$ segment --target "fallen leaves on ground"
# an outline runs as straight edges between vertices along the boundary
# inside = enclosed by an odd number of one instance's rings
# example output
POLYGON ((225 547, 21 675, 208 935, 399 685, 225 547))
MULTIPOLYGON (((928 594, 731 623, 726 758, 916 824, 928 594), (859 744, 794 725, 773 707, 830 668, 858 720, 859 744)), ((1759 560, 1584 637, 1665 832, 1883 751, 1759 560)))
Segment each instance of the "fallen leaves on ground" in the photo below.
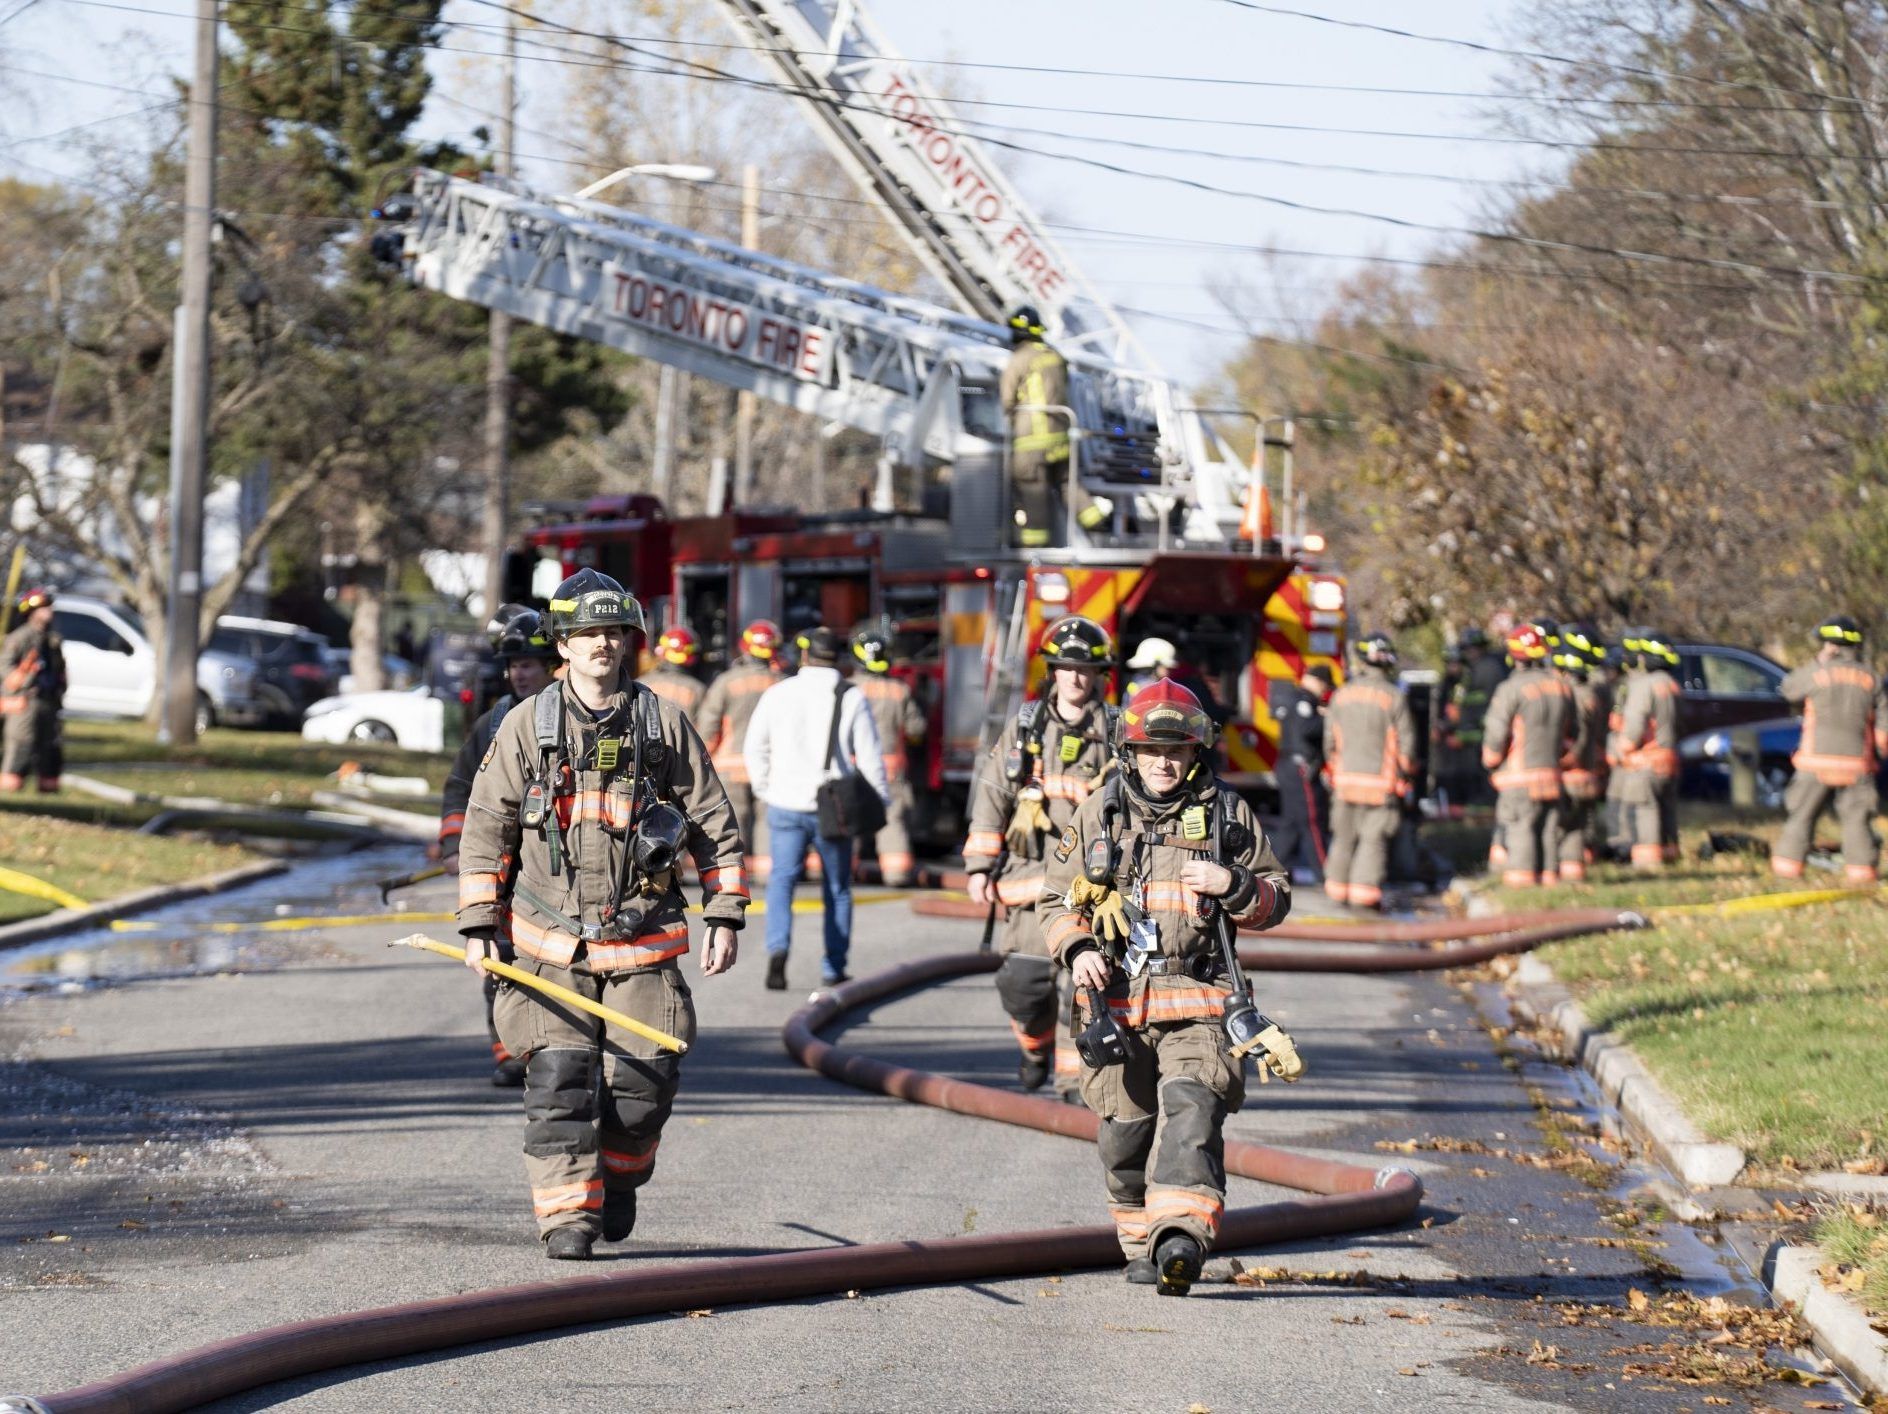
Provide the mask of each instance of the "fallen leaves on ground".
POLYGON ((1242 1267, 1231 1274, 1232 1283, 1247 1286, 1257 1286, 1273 1283, 1369 1288, 1378 1286, 1384 1279, 1364 1270, 1309 1272, 1273 1267, 1242 1267))
MULTIPOLYGON (((1561 1170, 1586 1167, 1600 1162, 1591 1154, 1572 1146, 1547 1153, 1537 1153, 1489 1145, 1477 1140, 1442 1136, 1429 1136, 1418 1139, 1376 1141, 1375 1148, 1381 1151, 1410 1154, 1418 1152, 1429 1152, 1483 1155, 1502 1159, 1527 1167, 1550 1170, 1561 1170)), ((1470 1171, 1477 1177, 1489 1177, 1489 1171, 1477 1168, 1470 1171)))

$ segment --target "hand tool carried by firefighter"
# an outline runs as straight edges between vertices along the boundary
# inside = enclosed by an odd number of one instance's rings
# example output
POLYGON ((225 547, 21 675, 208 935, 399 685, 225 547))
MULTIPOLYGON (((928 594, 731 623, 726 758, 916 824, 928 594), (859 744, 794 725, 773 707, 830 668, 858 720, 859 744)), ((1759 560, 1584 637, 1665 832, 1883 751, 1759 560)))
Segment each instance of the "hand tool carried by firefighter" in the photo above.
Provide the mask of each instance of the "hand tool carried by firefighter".
POLYGON ((1223 906, 1213 905, 1214 927, 1233 989, 1224 1004, 1222 1025, 1227 1035, 1232 1057, 1242 1060, 1249 1052, 1260 1051, 1258 1077, 1263 1084, 1273 1075, 1293 1084, 1305 1073, 1305 1064, 1292 1039, 1274 1022, 1256 1010, 1249 983, 1241 968, 1231 926, 1223 906))
POLYGON ((1086 1009, 1090 1020, 1075 1034, 1075 1045, 1082 1062, 1091 1068, 1100 1069, 1125 1063, 1128 1053, 1127 1036, 1108 1004, 1105 996, 1091 988, 1080 988, 1075 1000, 1086 1009))
MULTIPOLYGON (((480 962, 482 970, 598 1017, 606 1022, 638 1035, 667 1050, 680 1054, 688 1051, 688 1044, 681 1039, 586 998, 567 988, 549 982, 509 964, 487 958, 480 962)), ((408 946, 460 961, 464 960, 464 949, 440 942, 424 934, 413 934, 389 944, 408 946)))
POLYGON ((446 872, 443 867, 434 866, 427 869, 383 879, 378 882, 382 903, 386 904, 391 891, 443 876, 446 872))

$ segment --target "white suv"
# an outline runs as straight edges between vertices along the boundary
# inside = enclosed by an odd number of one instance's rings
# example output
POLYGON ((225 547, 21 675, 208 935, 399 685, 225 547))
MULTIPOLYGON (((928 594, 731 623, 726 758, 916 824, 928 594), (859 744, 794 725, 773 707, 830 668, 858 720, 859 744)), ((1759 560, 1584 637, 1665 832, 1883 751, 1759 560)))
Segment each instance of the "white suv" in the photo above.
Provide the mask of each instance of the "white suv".
MULTIPOLYGON (((63 707, 70 712, 121 717, 140 717, 148 710, 158 677, 158 666, 138 616, 132 611, 81 596, 58 596, 54 604, 54 626, 62 638, 69 682, 63 707)), ((198 730, 215 725, 254 725, 264 721, 265 707, 258 694, 255 665, 231 654, 206 649, 198 656, 198 730)))

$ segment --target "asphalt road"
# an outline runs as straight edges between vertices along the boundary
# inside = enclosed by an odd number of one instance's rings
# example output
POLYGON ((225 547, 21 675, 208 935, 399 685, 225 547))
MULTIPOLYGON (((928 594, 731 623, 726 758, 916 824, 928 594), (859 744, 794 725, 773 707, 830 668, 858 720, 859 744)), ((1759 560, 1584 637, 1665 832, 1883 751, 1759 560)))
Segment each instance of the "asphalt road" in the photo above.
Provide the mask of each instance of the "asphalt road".
MULTIPOLYGON (((1687 1386, 1629 1370, 1645 1329, 1564 1319, 1570 1303, 1623 1303, 1629 1288, 1657 1289, 1597 1193, 1567 1173, 1479 1152, 1382 1153, 1377 1141, 1431 1140, 1541 1155, 1536 1105, 1477 1014, 1471 991, 1441 977, 1260 979, 1261 1005, 1296 1034, 1312 1072, 1301 1086, 1257 1088, 1231 1134, 1375 1166, 1392 1160, 1418 1170, 1429 1190, 1419 1223, 1238 1258, 1293 1275, 1258 1287, 1234 1282, 1224 1255, 1184 1302, 1125 1285, 1113 1271, 880 1293, 598 1326, 296 1380, 221 1403, 221 1409, 1021 1410, 1696 1409, 1711 1392, 1750 1408, 1759 1396, 1687 1386)), ((0 1393, 59 1391, 166 1354, 282 1321, 572 1274, 540 1256, 523 1179, 519 1093, 490 1087, 476 982, 444 960, 383 946, 412 927, 280 935, 263 951, 226 957, 234 971, 24 997, 0 1012, 0 1393)), ((856 1093, 793 1066, 778 1030, 816 976, 816 917, 800 916, 790 993, 764 991, 758 929, 735 972, 694 986, 703 1026, 635 1236, 593 1267, 1106 1222, 1098 1162, 1086 1145, 856 1093)), ((846 1031, 852 1047, 993 1084, 1013 1084, 1014 1050, 988 978, 974 978, 880 1005, 846 1031)), ((918 918, 896 901, 860 909, 854 974, 926 953, 975 947, 975 924, 918 918)), ((1283 1195, 1235 1179, 1232 1204, 1283 1195)), ((445 893, 414 891, 411 908, 446 907, 445 893)), ((1656 1224, 1638 1232, 1656 1244, 1680 1235, 1656 1224)))

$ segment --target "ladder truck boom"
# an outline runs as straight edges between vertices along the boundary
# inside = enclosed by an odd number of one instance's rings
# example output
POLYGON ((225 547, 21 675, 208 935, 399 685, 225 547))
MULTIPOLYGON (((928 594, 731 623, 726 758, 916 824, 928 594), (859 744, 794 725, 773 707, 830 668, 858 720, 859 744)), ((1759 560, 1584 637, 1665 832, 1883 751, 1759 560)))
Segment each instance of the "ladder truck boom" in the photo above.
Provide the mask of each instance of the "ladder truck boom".
POLYGON ((1085 349, 1115 363, 1152 366, 1122 317, 1096 295, 1032 209, 947 104, 892 47, 857 0, 717 0, 722 13, 801 108, 841 163, 910 240, 923 262, 974 314, 1000 323, 1019 304, 1036 305, 1061 347, 1085 349))

